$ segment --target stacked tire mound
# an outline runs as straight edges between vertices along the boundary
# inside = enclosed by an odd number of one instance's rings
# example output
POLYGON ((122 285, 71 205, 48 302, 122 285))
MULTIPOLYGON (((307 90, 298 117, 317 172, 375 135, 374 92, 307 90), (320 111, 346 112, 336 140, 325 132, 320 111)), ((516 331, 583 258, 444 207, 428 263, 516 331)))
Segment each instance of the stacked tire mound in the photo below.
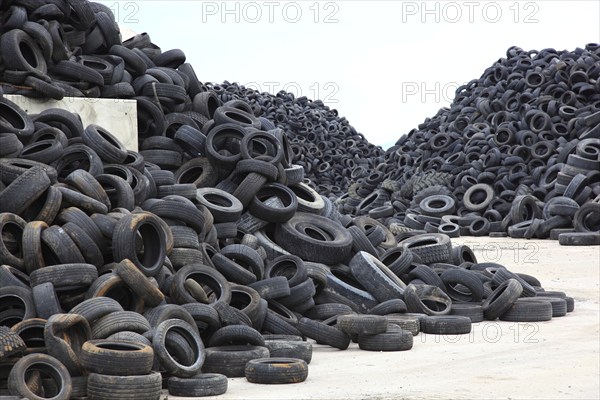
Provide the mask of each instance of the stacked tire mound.
MULTIPOLYGON (((295 98, 293 94, 282 92, 276 95, 256 91, 234 83, 204 85, 198 80, 191 65, 185 62, 186 56, 179 48, 163 52, 151 42, 149 35, 142 34, 122 43, 118 26, 111 10, 102 4, 80 0, 67 0, 48 2, 16 1, 0 5, 1 32, 0 43, 0 83, 5 93, 20 94, 27 96, 60 99, 64 97, 118 98, 137 99, 140 146, 147 137, 172 137, 180 125, 190 126, 206 134, 210 129, 214 111, 221 103, 243 100, 248 111, 257 116, 264 116, 263 129, 281 128, 290 139, 294 162, 304 168, 308 177, 316 183, 322 193, 340 195, 346 191, 350 181, 365 174, 383 160, 383 150, 371 144, 334 110, 330 109, 320 101, 310 101, 305 97, 295 98)), ((176 165, 179 160, 172 158, 168 162, 176 165)), ((151 142, 149 150, 154 150, 155 142, 151 142)))
POLYGON ((303 382, 307 377, 313 349, 308 339, 343 350, 353 341, 362 349, 372 351, 402 351, 412 349, 415 334, 458 334, 470 332, 473 323, 483 320, 544 321, 564 315, 575 306, 566 293, 545 291, 533 276, 514 274, 499 264, 479 263, 467 246, 452 247, 448 234, 394 235, 386 226, 369 216, 352 217, 338 213, 332 202, 303 183, 303 168, 291 164, 282 130, 259 131, 260 120, 238 106, 217 106, 213 126, 206 137, 190 125, 181 125, 171 137, 148 137, 139 153, 127 151, 114 135, 97 125, 82 126, 77 115, 54 109, 30 117, 14 103, 2 97, 3 129, 2 137, 23 145, 16 155, 0 158, 0 364, 0 394, 29 398, 158 399, 163 388, 173 395, 202 396, 225 393, 228 377, 246 377, 250 382, 267 384, 303 382), (190 159, 177 167, 175 156, 190 159))
POLYGON ((263 117, 272 122, 274 127, 282 129, 286 134, 290 142, 293 154, 292 161, 305 169, 305 173, 321 194, 331 197, 339 196, 345 192, 352 181, 366 176, 383 162, 384 149, 368 142, 363 135, 357 132, 344 117, 339 117, 337 110, 331 109, 319 100, 311 101, 304 96, 296 98, 292 93, 282 91, 274 95, 264 92, 259 92, 235 83, 225 82, 221 84, 207 84, 209 89, 216 92, 222 102, 241 100, 251 105, 255 115, 263 117))
POLYGON ((600 244, 600 44, 589 44, 574 51, 557 51, 553 49, 527 52, 517 47, 509 48, 506 57, 496 62, 480 77, 457 89, 454 102, 399 139, 385 154, 385 162, 368 176, 353 183, 346 194, 338 200, 338 208, 345 213, 373 216, 397 230, 415 229, 454 235, 507 235, 517 238, 558 238, 561 244, 600 244))

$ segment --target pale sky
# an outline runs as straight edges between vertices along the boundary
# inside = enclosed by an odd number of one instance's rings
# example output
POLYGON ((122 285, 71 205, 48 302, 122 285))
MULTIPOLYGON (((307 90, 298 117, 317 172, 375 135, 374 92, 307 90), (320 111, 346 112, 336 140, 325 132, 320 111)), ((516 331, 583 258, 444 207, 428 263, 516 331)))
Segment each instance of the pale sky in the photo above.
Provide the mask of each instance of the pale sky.
POLYGON ((112 8, 121 27, 138 32, 148 32, 154 42, 164 50, 180 47, 202 81, 222 82, 226 80, 273 93, 283 89, 314 99, 318 97, 344 117, 372 143, 388 148, 401 136, 450 103, 458 86, 480 76, 492 63, 505 55, 508 47, 515 45, 527 50, 549 48, 572 50, 591 42, 600 43, 600 0, 582 1, 373 1, 361 0, 339 1, 188 1, 154 0, 118 1, 100 1, 112 8))

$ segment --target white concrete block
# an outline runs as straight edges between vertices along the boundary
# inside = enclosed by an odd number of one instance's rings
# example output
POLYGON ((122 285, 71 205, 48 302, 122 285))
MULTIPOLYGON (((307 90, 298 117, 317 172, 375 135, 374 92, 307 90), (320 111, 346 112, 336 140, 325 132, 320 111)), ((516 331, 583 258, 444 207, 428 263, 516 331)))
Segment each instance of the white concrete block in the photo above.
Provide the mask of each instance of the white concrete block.
POLYGON ((135 100, 125 99, 108 99, 67 97, 61 100, 43 99, 34 99, 19 95, 5 95, 6 98, 16 103, 29 114, 37 114, 46 109, 51 108, 60 108, 79 114, 82 120, 84 127, 92 124, 96 124, 104 128, 114 135, 125 145, 127 149, 137 151, 138 138, 137 131, 137 104, 135 100))

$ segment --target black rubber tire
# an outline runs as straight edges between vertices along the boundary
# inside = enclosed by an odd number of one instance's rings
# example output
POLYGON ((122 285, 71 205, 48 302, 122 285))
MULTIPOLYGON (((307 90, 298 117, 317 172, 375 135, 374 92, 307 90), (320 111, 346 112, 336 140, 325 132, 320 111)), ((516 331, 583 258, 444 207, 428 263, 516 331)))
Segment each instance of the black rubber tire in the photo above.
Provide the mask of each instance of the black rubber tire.
POLYGON ((38 199, 48 188, 51 184, 50 178, 42 167, 34 166, 21 174, 7 186, 4 190, 0 191, 0 213, 5 212, 9 212, 20 215, 38 199))
POLYGON ((297 338, 300 340, 291 340, 269 339, 265 338, 265 345, 269 350, 271 357, 281 357, 302 359, 309 365, 312 359, 313 347, 311 343, 306 341, 302 341, 302 338, 297 338))
POLYGON ((108 314, 119 311, 124 311, 121 305, 114 299, 107 297, 93 297, 82 302, 73 307, 69 312, 82 315, 90 324, 108 314))
POLYGON ((422 234, 411 237, 400 242, 399 244, 408 248, 415 255, 419 256, 423 264, 429 264, 439 262, 446 262, 450 259, 451 243, 449 238, 446 234, 422 234))
POLYGON ((401 329, 398 331, 393 331, 385 332, 373 335, 369 335, 359 336, 358 341, 359 348, 362 350, 371 351, 404 351, 412 349, 413 345, 413 334, 405 330, 401 329))
POLYGON ((89 286, 97 279, 98 275, 97 269, 94 265, 81 263, 73 263, 69 264, 65 264, 53 265, 38 269, 32 272, 30 276, 30 282, 33 287, 46 282, 51 282, 58 292, 81 288, 85 288, 89 286))
POLYGON ((451 300, 446 293, 436 286, 424 285, 417 285, 409 284, 404 293, 404 299, 406 303, 408 311, 412 313, 419 313, 436 316, 449 314, 451 307, 451 300))
POLYGON ((372 315, 359 315, 347 314, 337 316, 337 326, 343 331, 350 336, 361 335, 374 335, 386 332, 388 325, 388 321, 384 316, 372 315))
POLYGON ((600 245, 600 233, 593 232, 572 232, 570 233, 560 233, 558 236, 559 244, 569 246, 587 246, 600 245))
POLYGON ((163 226, 155 215, 148 213, 139 213, 126 215, 118 221, 113 233, 112 240, 113 258, 118 262, 124 259, 128 259, 134 263, 146 276, 155 276, 163 266, 166 255, 166 245, 167 238, 163 226), (138 256, 135 245, 138 233, 141 234, 145 251, 142 259, 138 256))
POLYGON ((250 346, 222 346, 218 347, 210 347, 206 349, 206 358, 202 370, 203 373, 217 373, 222 374, 230 378, 245 376, 245 366, 251 360, 269 357, 269 352, 266 347, 250 346))
POLYGON ((349 336, 337 327, 328 325, 324 323, 306 318, 301 318, 299 321, 298 328, 302 333, 304 335, 312 339, 316 340, 317 343, 324 344, 343 350, 347 349, 350 343, 350 336, 349 336))
POLYGON ((32 400, 39 400, 46 399, 46 397, 42 397, 32 392, 26 382, 29 370, 39 370, 51 378, 57 389, 53 399, 60 400, 69 400, 72 392, 72 382, 70 374, 63 364, 55 358, 45 354, 29 354, 18 360, 12 368, 8 376, 8 391, 12 394, 32 400))
POLYGON ((40 318, 47 319, 54 315, 62 312, 61 306, 53 284, 50 282, 46 282, 32 288, 32 297, 35 305, 36 315, 40 318))
POLYGON ((381 262, 376 258, 367 252, 361 251, 356 254, 351 260, 349 264, 352 274, 361 285, 379 301, 381 302, 393 299, 400 299, 404 294, 404 289, 406 286, 400 279, 381 262))
POLYGON ((383 316, 394 313, 403 313, 407 312, 407 307, 404 301, 400 299, 391 299, 381 303, 369 310, 369 314, 378 315, 383 315, 383 316))
POLYGON ((452 303, 450 315, 454 315, 465 316, 470 318, 472 323, 476 323, 484 321, 483 307, 479 304, 473 303, 452 303))
POLYGON ((447 294, 449 295, 452 300, 466 302, 480 302, 483 297, 483 283, 476 274, 477 273, 464 269, 448 269, 439 276, 445 285, 447 294), (470 294, 457 289, 457 285, 461 285, 469 290, 470 294))
POLYGON ((472 323, 470 317, 461 316, 448 315, 444 316, 425 316, 420 322, 421 332, 430 334, 449 335, 467 334, 471 332, 471 327, 472 323))
POLYGON ((494 191, 493 187, 487 184, 479 183, 472 186, 467 189, 463 196, 463 203, 466 209, 470 211, 481 211, 486 209, 494 198, 494 191), (478 194, 481 193, 482 191, 485 197, 481 198, 482 196, 478 194), (472 198, 476 195, 476 199, 472 198))
POLYGON ((142 343, 121 341, 108 339, 101 339, 87 341, 82 344, 80 358, 82 367, 88 371, 93 373, 124 376, 137 375, 144 375, 150 373, 153 364, 154 352, 151 346, 142 343))
POLYGON ((100 157, 104 161, 108 163, 120 163, 124 162, 127 156, 127 150, 120 140, 105 129, 97 125, 91 124, 85 128, 82 136, 84 143, 94 150, 100 157))
POLYGON ((277 276, 272 278, 268 278, 248 284, 248 287, 251 287, 259 293, 260 297, 266 300, 275 299, 285 297, 290 295, 290 286, 288 280, 285 276, 277 276))
POLYGON ((244 325, 229 325, 221 328, 212 335, 208 344, 209 347, 213 347, 231 345, 240 345, 265 346, 265 343, 264 339, 260 333, 251 327, 244 325))
POLYGON ((231 290, 230 285, 223 275, 213 268, 200 264, 190 264, 177 271, 174 276, 170 288, 170 295, 176 303, 180 304, 193 303, 197 300, 189 294, 185 288, 184 284, 187 279, 193 279, 197 281, 210 289, 209 291, 205 290, 211 302, 221 301, 228 303, 231 299, 231 290), (215 294, 211 298, 211 293, 215 294))
POLYGON ((298 200, 295 194, 286 186, 276 183, 270 183, 262 186, 253 198, 248 208, 249 212, 256 217, 268 222, 281 223, 288 221, 294 216, 298 208, 298 200), (277 197, 282 202, 282 207, 272 207, 265 201, 273 196, 277 197))
POLYGON ((297 212, 295 216, 285 223, 277 225, 275 232, 276 243, 289 252, 298 256, 306 261, 319 262, 327 264, 335 264, 343 261, 349 256, 352 246, 352 237, 342 226, 335 222, 326 218, 316 215, 297 212), (318 238, 314 238, 310 236, 314 231, 318 238))
POLYGON ((212 373, 201 373, 189 378, 170 377, 168 380, 168 388, 169 394, 174 396, 195 397, 217 396, 226 393, 228 386, 228 380, 225 375, 212 373))
POLYGON ((516 322, 539 322, 551 320, 553 312, 551 303, 547 301, 516 301, 503 313, 499 316, 500 320, 516 322))
POLYGON ((150 374, 144 375, 120 376, 106 375, 91 373, 88 377, 88 385, 87 394, 89 399, 104 400, 112 400, 116 398, 125 399, 152 400, 159 400, 161 395, 162 377, 159 372, 151 372, 150 374))
POLYGON ((305 381, 308 376, 308 365, 304 360, 293 358, 264 358, 249 361, 245 367, 245 377, 249 382, 263 384, 282 384, 297 383, 305 381))
POLYGON ((196 327, 191 325, 184 321, 177 319, 169 319, 158 325, 155 330, 152 341, 153 347, 161 366, 171 375, 185 378, 194 376, 199 372, 205 360, 206 355, 203 342, 196 331, 196 327), (188 344, 193 355, 192 359, 193 363, 189 365, 178 362, 170 353, 166 346, 167 332, 175 332, 184 337, 188 344))
POLYGON ((97 339, 104 339, 117 332, 124 331, 132 331, 140 334, 150 330, 151 327, 146 318, 138 313, 130 311, 117 311, 106 315, 98 319, 91 324, 92 332, 92 338, 97 339))
POLYGON ((287 279, 290 288, 304 282, 308 277, 307 269, 303 260, 299 257, 292 255, 282 255, 270 261, 265 268, 265 278, 273 278, 281 276, 285 277, 287 279))
POLYGON ((505 313, 516 301, 521 295, 523 291, 521 284, 516 279, 510 279, 503 282, 495 289, 491 295, 486 298, 482 304, 485 318, 489 320, 495 320, 505 313))

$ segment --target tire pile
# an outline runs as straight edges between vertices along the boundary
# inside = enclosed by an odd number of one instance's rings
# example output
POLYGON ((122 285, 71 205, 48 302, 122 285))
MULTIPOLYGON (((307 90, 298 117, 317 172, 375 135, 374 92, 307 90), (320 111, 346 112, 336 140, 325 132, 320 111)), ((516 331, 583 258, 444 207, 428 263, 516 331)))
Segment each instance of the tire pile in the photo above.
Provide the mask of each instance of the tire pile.
MULTIPOLYGON (((73 0, 48 3, 17 1, 1 6, 2 34, 0 38, 2 86, 6 92, 57 98, 64 95, 132 97, 138 101, 140 152, 127 151, 115 136, 98 125, 83 126, 78 115, 52 108, 32 117, 0 94, 0 394, 20 398, 158 399, 163 388, 173 395, 202 396, 225 393, 228 377, 244 377, 252 383, 294 383, 306 380, 313 347, 306 339, 345 350, 354 340, 362 350, 400 351, 412 348, 414 334, 456 334, 469 332, 473 323, 484 320, 546 321, 574 310, 573 299, 562 292, 546 291, 535 277, 512 273, 499 264, 479 263, 468 246, 452 246, 448 234, 394 234, 374 217, 341 215, 332 201, 311 188, 285 131, 266 118, 256 116, 252 104, 211 91, 199 82, 181 50, 162 51, 141 34, 122 46, 110 11, 97 4, 73 0)), ((355 193, 374 190, 378 180, 371 175, 355 193)), ((340 133, 352 129, 337 120, 340 133)), ((319 103, 295 99, 310 108, 319 103)), ((340 185, 337 177, 325 185, 340 185)))
POLYGON ((380 220, 396 232, 415 230, 446 233, 452 236, 508 236, 516 238, 553 238, 566 245, 600 245, 600 44, 589 44, 572 52, 549 49, 527 52, 517 47, 508 48, 506 57, 496 62, 484 72, 482 76, 457 89, 455 99, 449 108, 444 108, 402 138, 385 153, 385 162, 365 178, 356 181, 338 201, 338 206, 342 212, 354 215, 369 215, 380 220))

